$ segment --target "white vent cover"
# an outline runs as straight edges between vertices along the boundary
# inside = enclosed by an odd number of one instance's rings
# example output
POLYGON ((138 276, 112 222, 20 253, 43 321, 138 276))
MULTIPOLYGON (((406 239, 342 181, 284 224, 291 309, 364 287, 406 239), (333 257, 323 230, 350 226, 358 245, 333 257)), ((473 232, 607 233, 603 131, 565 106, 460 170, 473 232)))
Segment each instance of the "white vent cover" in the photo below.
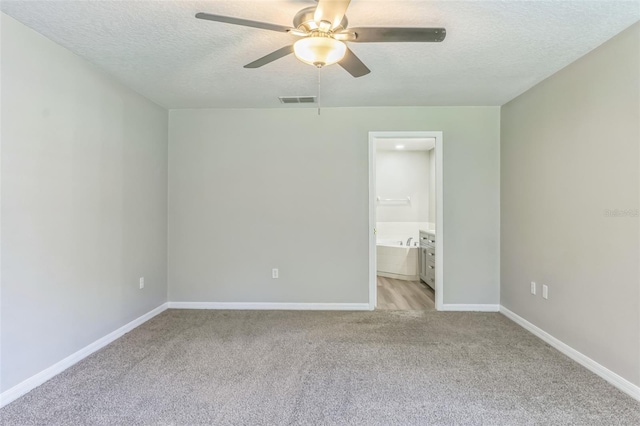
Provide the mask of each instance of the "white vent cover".
POLYGON ((282 96, 279 99, 281 103, 286 104, 311 103, 316 103, 316 97, 314 96, 282 96))

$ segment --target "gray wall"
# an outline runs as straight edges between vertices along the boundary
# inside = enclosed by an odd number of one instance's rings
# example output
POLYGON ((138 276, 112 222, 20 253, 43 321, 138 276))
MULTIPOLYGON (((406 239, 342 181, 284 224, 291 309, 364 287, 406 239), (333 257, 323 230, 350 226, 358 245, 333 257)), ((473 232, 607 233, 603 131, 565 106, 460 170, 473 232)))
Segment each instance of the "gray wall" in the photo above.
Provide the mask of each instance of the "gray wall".
POLYGON ((166 273, 167 135, 167 112, 94 70, 89 64, 9 17, 1 13, 2 194, 1 221, 2 232, 1 367, 1 391, 6 390, 165 302, 167 295, 166 273), (146 280, 146 289, 138 290, 138 279, 143 275, 146 280))
POLYGON ((640 24, 629 29, 501 108, 501 177, 501 304, 591 358, 635 384, 640 385, 640 330, 639 221, 637 213, 639 207, 640 83, 640 24), (530 281, 549 285, 549 301, 530 294, 530 281), (627 217, 607 217, 605 210, 633 210, 627 217))
POLYGON ((324 109, 319 117, 315 109, 193 110, 171 110, 169 123, 169 300, 177 301, 216 302, 321 302, 368 303, 368 131, 432 130, 444 132, 444 149, 445 303, 499 303, 499 107, 425 107, 420 108, 348 108, 324 109), (271 280, 271 267, 280 267, 280 280, 271 280))
POLYGON ((412 198, 410 203, 385 202, 377 203, 376 212, 377 222, 429 222, 429 183, 430 176, 429 151, 384 151, 378 150, 376 154, 376 187, 377 195, 384 199, 399 199, 412 198))

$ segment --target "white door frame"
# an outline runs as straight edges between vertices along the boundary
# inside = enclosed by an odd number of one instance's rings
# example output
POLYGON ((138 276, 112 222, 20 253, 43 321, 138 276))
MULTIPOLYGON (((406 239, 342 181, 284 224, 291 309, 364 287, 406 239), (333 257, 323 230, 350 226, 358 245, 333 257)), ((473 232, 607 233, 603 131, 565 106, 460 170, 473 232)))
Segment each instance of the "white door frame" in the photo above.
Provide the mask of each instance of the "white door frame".
POLYGON ((386 132, 376 131, 369 133, 369 261, 369 309, 374 310, 377 304, 376 237, 375 233, 376 221, 376 139, 381 138, 435 138, 436 192, 436 259, 435 306, 436 310, 442 310, 443 304, 444 280, 443 266, 444 252, 443 199, 443 133, 439 131, 392 131, 386 132))

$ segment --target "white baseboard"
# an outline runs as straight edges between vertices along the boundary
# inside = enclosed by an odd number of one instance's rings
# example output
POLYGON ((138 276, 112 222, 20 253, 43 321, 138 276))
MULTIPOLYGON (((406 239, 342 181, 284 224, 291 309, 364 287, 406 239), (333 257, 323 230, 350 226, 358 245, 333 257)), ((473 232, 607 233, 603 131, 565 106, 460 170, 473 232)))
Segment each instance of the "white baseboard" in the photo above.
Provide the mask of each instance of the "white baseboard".
POLYGON ((253 302, 169 302, 167 306, 171 309, 200 309, 223 310, 325 310, 329 311, 334 310, 345 310, 352 311, 371 310, 369 303, 287 303, 253 302))
POLYGON ((164 304, 143 315, 83 348, 42 371, 0 394, 0 408, 1 408, 37 387, 78 362, 117 339, 126 333, 137 327, 162 312, 168 308, 167 303, 164 304))
POLYGON ((461 311, 484 312, 500 312, 500 305, 496 304, 443 304, 439 306, 439 311, 461 311))
POLYGON ((500 312, 508 318, 544 341, 559 351, 610 383, 636 400, 640 401, 640 387, 634 384, 610 370, 546 332, 503 306, 500 306, 500 312))

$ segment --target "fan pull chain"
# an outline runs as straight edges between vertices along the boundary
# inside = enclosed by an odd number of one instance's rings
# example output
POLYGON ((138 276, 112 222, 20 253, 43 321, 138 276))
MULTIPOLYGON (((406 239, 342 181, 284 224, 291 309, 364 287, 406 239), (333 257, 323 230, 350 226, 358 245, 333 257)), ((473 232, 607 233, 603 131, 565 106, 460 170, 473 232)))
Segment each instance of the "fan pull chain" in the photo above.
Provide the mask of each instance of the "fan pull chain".
POLYGON ((320 98, 321 80, 321 68, 318 68, 318 85, 317 98, 318 108, 317 112, 319 116, 321 114, 320 103, 320 98))

